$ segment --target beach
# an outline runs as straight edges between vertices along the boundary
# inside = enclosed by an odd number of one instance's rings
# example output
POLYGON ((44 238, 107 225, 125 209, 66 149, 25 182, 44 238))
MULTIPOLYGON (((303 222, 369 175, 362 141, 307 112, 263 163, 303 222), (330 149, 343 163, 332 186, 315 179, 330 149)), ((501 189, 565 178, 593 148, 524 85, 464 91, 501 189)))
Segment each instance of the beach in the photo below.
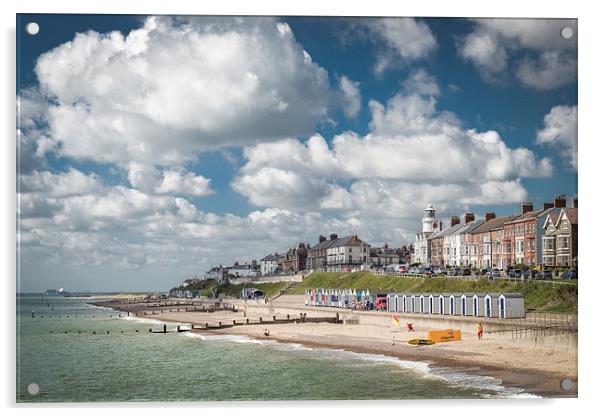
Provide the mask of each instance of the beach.
MULTIPOLYGON (((272 323, 273 316, 282 321, 288 315, 293 318, 295 310, 308 316, 323 317, 333 313, 323 308, 305 307, 298 296, 284 296, 277 301, 264 306, 253 304, 240 304, 238 311, 222 310, 210 313, 205 312, 165 309, 158 313, 157 309, 134 304, 127 308, 140 317, 151 317, 144 314, 151 310, 152 319, 157 319, 166 323, 216 326, 220 322, 226 327, 219 329, 195 329, 190 332, 208 335, 238 335, 260 340, 267 339, 284 343, 295 343, 311 348, 326 348, 392 357, 417 362, 426 363, 433 368, 451 370, 461 373, 492 377, 508 387, 517 387, 535 395, 543 397, 577 397, 577 347, 561 337, 539 337, 535 339, 513 339, 510 335, 488 334, 488 328, 495 324, 485 321, 485 334, 483 340, 477 340, 475 323, 473 331, 462 330, 462 341, 438 343, 427 346, 412 346, 406 342, 414 338, 426 338, 429 330, 440 329, 447 324, 435 322, 427 326, 419 322, 414 325, 415 331, 409 333, 405 326, 406 321, 416 321, 416 317, 398 313, 401 324, 395 328, 391 322, 391 314, 363 312, 371 320, 364 319, 368 324, 355 322, 346 315, 347 323, 338 324, 321 322, 285 323, 272 323), (560 388, 560 381, 565 378, 573 380, 573 388, 567 392, 560 388), (258 324, 226 326, 234 321, 243 322, 247 320, 258 324), (260 316, 264 321, 264 325, 256 323, 260 316), (269 336, 264 335, 267 328, 269 336)), ((450 328, 456 325, 457 320, 447 322, 450 328)), ((472 323, 464 323, 463 328, 469 328, 472 323)), ((345 322, 345 315, 340 317, 345 322)))

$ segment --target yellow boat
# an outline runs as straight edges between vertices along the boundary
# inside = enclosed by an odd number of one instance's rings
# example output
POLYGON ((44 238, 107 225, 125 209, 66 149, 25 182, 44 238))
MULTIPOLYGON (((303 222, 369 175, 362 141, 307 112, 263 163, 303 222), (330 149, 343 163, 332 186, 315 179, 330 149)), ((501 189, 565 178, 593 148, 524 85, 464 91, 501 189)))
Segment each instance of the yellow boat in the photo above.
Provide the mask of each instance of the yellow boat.
POLYGON ((433 345, 435 342, 429 339, 412 339, 408 341, 408 344, 413 345, 433 345))

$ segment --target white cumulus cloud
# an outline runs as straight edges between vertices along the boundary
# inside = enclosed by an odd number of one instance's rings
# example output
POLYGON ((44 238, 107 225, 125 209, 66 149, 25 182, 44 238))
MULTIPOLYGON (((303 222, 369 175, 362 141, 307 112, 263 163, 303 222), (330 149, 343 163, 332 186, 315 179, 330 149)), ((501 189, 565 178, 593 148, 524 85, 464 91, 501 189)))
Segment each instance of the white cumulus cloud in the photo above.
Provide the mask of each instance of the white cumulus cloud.
POLYGON ((543 128, 537 132, 537 143, 550 146, 559 152, 561 157, 570 163, 576 172, 578 163, 577 142, 577 114, 578 116, 577 106, 555 106, 544 117, 543 124, 543 128))
POLYGON ((570 19, 474 19, 474 30, 458 40, 457 46, 459 55, 473 64, 485 80, 494 83, 503 83, 507 81, 511 71, 523 85, 538 90, 549 90, 575 82, 577 75, 577 59, 576 55, 577 39, 577 21, 570 19), (570 39, 564 39, 560 34, 563 27, 570 27, 575 35, 570 39))
MULTIPOLYGON (((282 137, 310 134, 318 122, 326 121, 329 108, 339 103, 338 93, 330 87, 327 72, 316 63, 296 40, 288 24, 266 17, 232 18, 192 17, 181 19, 149 17, 141 27, 125 35, 120 32, 98 33, 92 31, 77 34, 74 39, 43 54, 37 61, 35 70, 47 108, 27 107, 44 112, 45 132, 56 144, 55 151, 63 156, 79 160, 92 160, 104 163, 127 163, 131 161, 152 165, 182 164, 194 159, 203 150, 240 145, 282 137)), ((345 110, 350 114, 357 113, 357 85, 347 80, 343 85, 351 101, 345 110)))

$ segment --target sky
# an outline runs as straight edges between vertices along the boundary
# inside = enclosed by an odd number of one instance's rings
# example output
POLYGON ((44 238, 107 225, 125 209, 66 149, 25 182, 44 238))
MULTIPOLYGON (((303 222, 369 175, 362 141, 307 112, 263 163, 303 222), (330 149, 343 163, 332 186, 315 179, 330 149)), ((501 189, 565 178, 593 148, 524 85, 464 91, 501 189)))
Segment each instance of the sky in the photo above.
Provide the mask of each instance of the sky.
POLYGON ((17 91, 18 291, 30 293, 58 287, 73 291, 163 291, 216 265, 250 261, 303 243, 315 244, 320 234, 356 235, 374 245, 396 246, 413 242, 426 204, 433 203, 441 220, 470 211, 481 217, 490 210, 500 216, 518 212, 522 201, 532 201, 537 208, 561 192, 570 198, 577 194, 577 24, 576 20, 537 19, 248 17, 92 15, 22 15, 17 16, 17 91), (29 22, 39 23, 40 33, 31 36, 24 29, 29 22), (560 36, 565 27, 572 28, 572 38, 560 36))

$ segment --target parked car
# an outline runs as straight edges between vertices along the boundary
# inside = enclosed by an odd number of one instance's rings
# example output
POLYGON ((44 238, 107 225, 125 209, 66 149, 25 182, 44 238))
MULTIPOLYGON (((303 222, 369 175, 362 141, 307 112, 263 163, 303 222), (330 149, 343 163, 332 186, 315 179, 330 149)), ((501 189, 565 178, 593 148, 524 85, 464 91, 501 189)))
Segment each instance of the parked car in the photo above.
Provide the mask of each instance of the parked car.
POLYGON ((461 269, 461 275, 465 276, 469 276, 472 275, 472 272, 470 268, 463 268, 465 269, 461 269))
POLYGON ((537 270, 533 269, 528 269, 524 271, 522 276, 523 276, 524 279, 541 279, 542 277, 541 272, 537 270))
POLYGON ((488 274, 490 271, 490 269, 485 268, 480 270, 479 269, 478 274, 483 276, 485 275, 489 275, 488 274))
POLYGON ((577 270, 568 270, 563 273, 562 272, 561 278, 564 279, 577 279, 577 270))
POLYGON ((496 278, 500 278, 501 276, 501 274, 499 270, 497 269, 490 269, 487 273, 488 278, 491 280, 495 279, 496 278))
POLYGON ((541 278, 544 279, 552 279, 553 277, 553 273, 549 270, 545 270, 541 272, 541 278))
POLYGON ((462 274, 462 269, 458 268, 453 268, 449 270, 448 274, 451 276, 461 276, 462 274))
POLYGON ((509 271, 508 269, 507 276, 510 278, 521 278, 523 273, 524 272, 520 269, 510 269, 509 271))

